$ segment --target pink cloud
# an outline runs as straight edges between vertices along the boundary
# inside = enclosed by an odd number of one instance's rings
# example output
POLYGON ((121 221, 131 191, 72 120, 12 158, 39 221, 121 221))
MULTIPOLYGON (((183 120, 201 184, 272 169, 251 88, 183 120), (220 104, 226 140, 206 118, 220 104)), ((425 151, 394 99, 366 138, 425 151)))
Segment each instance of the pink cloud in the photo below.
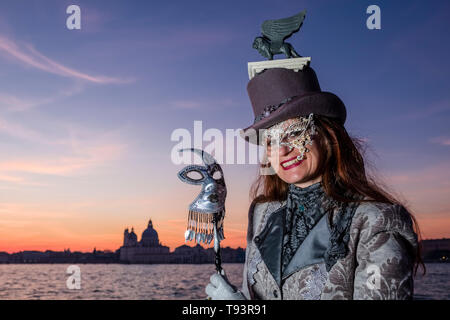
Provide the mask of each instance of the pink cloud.
MULTIPOLYGON (((40 133, 32 129, 15 122, 13 122, 5 118, 0 117, 0 132, 8 135, 12 137, 36 143, 53 145, 57 144, 61 144, 61 142, 57 140, 53 140, 46 137, 40 133)), ((0 100, 1 102, 1 95, 0 100)))
POLYGON ((24 179, 21 177, 14 176, 10 175, 0 174, 0 180, 3 181, 18 183, 21 183, 24 179))
POLYGON ((104 144, 96 146, 85 148, 82 154, 78 155, 64 156, 60 157, 38 158, 22 160, 21 159, 8 161, 4 161, 0 162, 0 172, 20 172, 53 175, 59 175, 64 176, 76 174, 81 170, 99 166, 106 162, 116 158, 122 153, 124 146, 117 144, 104 144))
POLYGON ((446 99, 432 103, 429 105, 422 106, 419 108, 410 109, 412 110, 401 117, 403 118, 410 119, 420 119, 428 117, 445 112, 449 110, 450 110, 450 100, 446 99))
POLYGON ((433 143, 438 144, 445 146, 450 146, 450 137, 440 136, 441 137, 436 137, 431 139, 430 141, 433 143))
POLYGON ((100 167, 106 163, 114 161, 122 156, 127 148, 127 144, 120 138, 120 132, 90 132, 85 128, 77 128, 72 125, 67 129, 68 133, 68 137, 62 137, 54 139, 33 130, 4 120, 0 118, 0 132, 2 131, 21 140, 28 142, 37 143, 52 146, 59 146, 58 150, 51 153, 57 155, 20 157, 22 158, 4 156, 0 163, 0 180, 13 183, 33 183, 27 179, 18 177, 18 174, 25 173, 66 176, 72 176, 95 167, 100 167))
POLYGON ((25 44, 21 46, 5 37, 0 35, 0 51, 17 61, 25 65, 53 74, 59 75, 65 77, 76 79, 99 84, 120 83, 127 83, 131 81, 130 79, 126 80, 112 77, 100 76, 95 76, 72 69, 52 60, 39 52, 29 44, 25 44))
POLYGON ((449 198, 450 192, 450 163, 442 163, 420 169, 404 171, 389 175, 386 180, 392 188, 400 193, 407 202, 409 209, 417 216, 419 223, 425 235, 435 237, 437 233, 441 236, 450 236, 450 215, 450 202, 449 198), (441 227, 437 228, 440 220, 447 229, 441 227))
POLYGON ((83 89, 83 85, 77 81, 73 86, 59 91, 49 96, 41 98, 30 99, 21 97, 17 97, 6 93, 0 93, 0 109, 9 111, 14 112, 20 112, 51 103, 52 103, 60 99, 69 97, 81 92, 83 89))

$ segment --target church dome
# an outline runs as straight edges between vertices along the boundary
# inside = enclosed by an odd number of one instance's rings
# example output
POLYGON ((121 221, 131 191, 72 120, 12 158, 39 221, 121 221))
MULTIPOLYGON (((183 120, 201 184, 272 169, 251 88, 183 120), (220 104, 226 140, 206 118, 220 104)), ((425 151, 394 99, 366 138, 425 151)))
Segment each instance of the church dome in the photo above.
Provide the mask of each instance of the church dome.
POLYGON ((147 228, 142 234, 141 242, 143 246, 158 246, 159 244, 159 239, 158 234, 154 228, 153 229, 153 225, 151 219, 150 220, 147 228))
POLYGON ((147 228, 142 234, 142 239, 158 239, 158 235, 156 230, 147 228))

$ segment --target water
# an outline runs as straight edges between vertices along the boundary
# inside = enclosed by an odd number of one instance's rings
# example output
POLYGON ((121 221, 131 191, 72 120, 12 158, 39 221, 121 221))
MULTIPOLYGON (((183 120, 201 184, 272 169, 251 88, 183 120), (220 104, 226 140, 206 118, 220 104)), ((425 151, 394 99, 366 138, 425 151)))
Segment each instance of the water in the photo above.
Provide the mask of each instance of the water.
MULTIPOLYGON (((81 290, 71 290, 67 288, 66 282, 69 276, 65 273, 69 264, 28 264, 0 265, 0 299, 130 299, 134 300, 149 299, 206 299, 205 287, 209 282, 209 278, 215 271, 214 265, 208 264, 200 264, 134 265, 110 264, 79 264, 81 272, 81 290)), ((242 282, 243 264, 222 264, 230 281, 236 285, 242 282)))
MULTIPOLYGON (((81 274, 81 290, 71 290, 67 288, 66 281, 70 275, 66 275, 67 264, 30 264, 4 265, 0 264, 0 300, 11 299, 130 299, 134 300, 147 299, 202 299, 206 297, 204 289, 214 271, 214 266, 209 264, 197 265, 131 265, 109 264, 80 264, 81 274)), ((450 299, 450 264, 427 264, 427 273, 426 277, 418 276, 415 282, 415 299, 450 299)), ((240 288, 242 281, 243 264, 224 264, 223 266, 231 282, 240 288)))
POLYGON ((421 276, 422 272, 422 268, 419 268, 415 282, 415 299, 420 300, 450 300, 450 263, 427 263, 426 266, 426 276, 421 276))

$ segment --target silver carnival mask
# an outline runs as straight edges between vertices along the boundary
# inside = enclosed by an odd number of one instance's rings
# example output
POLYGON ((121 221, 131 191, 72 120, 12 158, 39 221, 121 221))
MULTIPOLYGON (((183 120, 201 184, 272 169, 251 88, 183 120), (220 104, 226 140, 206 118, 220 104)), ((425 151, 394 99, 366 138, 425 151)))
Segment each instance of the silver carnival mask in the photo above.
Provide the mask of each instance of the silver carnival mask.
POLYGON ((303 160, 305 152, 309 152, 305 145, 312 145, 312 138, 316 133, 316 128, 313 119, 313 113, 310 113, 308 117, 299 117, 286 120, 279 123, 269 128, 264 131, 264 143, 270 142, 272 147, 277 148, 283 146, 287 146, 290 152, 294 148, 299 149, 300 155, 296 158, 299 160, 303 160))
POLYGON ((190 149, 183 149, 179 152, 190 151, 201 156, 205 166, 195 165, 190 165, 184 168, 178 173, 178 177, 184 182, 195 185, 203 185, 200 193, 189 206, 189 213, 186 233, 185 234, 185 241, 195 239, 196 243, 203 242, 209 244, 214 238, 214 228, 217 227, 217 237, 219 242, 224 239, 223 232, 223 221, 225 214, 225 201, 227 193, 223 172, 221 167, 211 155, 202 150, 192 148, 190 149), (201 176, 198 178, 192 177, 192 172, 201 176))

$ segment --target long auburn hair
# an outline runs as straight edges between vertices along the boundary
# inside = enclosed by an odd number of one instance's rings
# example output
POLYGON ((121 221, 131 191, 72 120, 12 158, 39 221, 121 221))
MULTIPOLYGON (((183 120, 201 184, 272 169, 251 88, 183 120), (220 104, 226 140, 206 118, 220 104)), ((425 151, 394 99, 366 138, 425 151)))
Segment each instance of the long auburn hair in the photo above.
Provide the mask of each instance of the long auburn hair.
MULTIPOLYGON (((349 193, 367 197, 368 199, 356 200, 360 202, 378 202, 392 204, 399 204, 406 207, 405 201, 400 201, 399 197, 391 191, 374 175, 367 172, 363 156, 365 144, 363 140, 350 137, 344 126, 331 118, 314 115, 314 121, 317 133, 313 138, 319 150, 319 154, 324 155, 320 157, 317 170, 313 178, 322 175, 322 185, 327 195, 337 201, 344 202, 355 202, 355 198, 349 198, 349 193)), ((250 197, 255 203, 286 200, 288 191, 288 183, 280 179, 277 174, 271 175, 259 175, 250 190, 250 197)), ((413 222, 414 230, 418 236, 419 242, 415 255, 416 259, 414 269, 415 275, 420 264, 425 275, 426 269, 421 256, 421 234, 417 221, 409 209, 407 209, 413 222)), ((263 163, 260 167, 267 167, 263 163)))

